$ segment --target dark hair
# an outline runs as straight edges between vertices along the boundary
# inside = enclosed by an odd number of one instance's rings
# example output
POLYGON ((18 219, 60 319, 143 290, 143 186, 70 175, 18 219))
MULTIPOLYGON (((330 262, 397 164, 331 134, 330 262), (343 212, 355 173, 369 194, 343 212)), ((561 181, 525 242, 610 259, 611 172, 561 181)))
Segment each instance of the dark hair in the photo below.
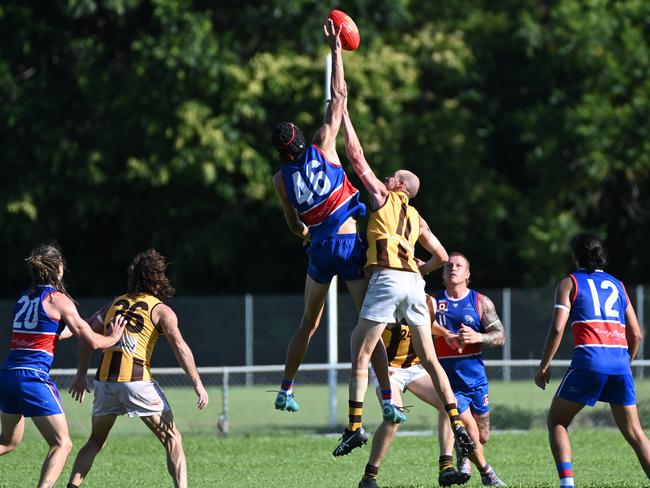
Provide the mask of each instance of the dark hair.
POLYGON ((59 277, 60 265, 65 269, 65 261, 60 247, 54 242, 49 244, 44 244, 32 250, 29 256, 25 259, 31 278, 31 289, 41 285, 50 285, 56 288, 60 292, 69 297, 62 281, 59 277))
POLYGON ((590 271, 604 268, 607 262, 607 258, 603 243, 597 235, 587 232, 576 235, 571 242, 571 248, 575 259, 579 267, 585 268, 590 271))
POLYGON ((169 299, 174 295, 175 291, 169 279, 165 274, 167 266, 166 259, 156 249, 150 249, 135 256, 128 268, 128 293, 133 294, 146 293, 152 295, 161 300, 169 299))
POLYGON ((279 153, 283 160, 292 161, 296 160, 304 155, 306 148, 305 140, 301 130, 297 126, 290 122, 283 122, 276 125, 272 134, 272 141, 273 145, 279 153))

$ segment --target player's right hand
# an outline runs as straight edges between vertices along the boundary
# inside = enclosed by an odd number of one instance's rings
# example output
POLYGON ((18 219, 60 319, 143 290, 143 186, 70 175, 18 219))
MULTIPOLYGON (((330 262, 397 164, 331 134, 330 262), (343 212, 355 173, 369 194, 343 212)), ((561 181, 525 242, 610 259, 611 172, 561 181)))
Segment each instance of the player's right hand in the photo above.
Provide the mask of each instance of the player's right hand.
POLYGON ((202 384, 199 384, 194 387, 196 395, 198 396, 197 407, 201 410, 207 406, 209 402, 209 396, 202 384))
POLYGON ((342 47, 340 39, 340 35, 343 25, 342 23, 337 29, 334 25, 335 24, 329 17, 323 26, 324 36, 325 41, 332 50, 337 49, 341 49, 342 47))
POLYGON ((546 386, 550 380, 550 368, 544 369, 540 368, 535 376, 535 383, 540 389, 545 390, 546 386))
POLYGON ((448 333, 450 334, 445 335, 445 340, 449 346, 453 349, 459 351, 457 352, 462 353, 463 347, 463 345, 458 334, 448 333))
POLYGON ((68 391, 72 396, 75 401, 82 403, 86 392, 90 392, 90 390, 86 375, 76 374, 71 383, 68 391))

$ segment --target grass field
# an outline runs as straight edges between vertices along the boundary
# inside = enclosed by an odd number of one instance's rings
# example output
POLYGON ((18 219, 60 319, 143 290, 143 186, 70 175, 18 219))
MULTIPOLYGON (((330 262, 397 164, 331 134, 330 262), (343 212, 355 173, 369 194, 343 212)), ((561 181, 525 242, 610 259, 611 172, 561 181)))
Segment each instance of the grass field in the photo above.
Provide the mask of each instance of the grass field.
MULTIPOLYGON (((272 386, 262 385, 248 388, 231 387, 229 403, 231 435, 225 438, 215 435, 217 418, 222 409, 220 389, 210 389, 211 403, 206 411, 197 412, 193 391, 186 388, 165 388, 184 438, 191 487, 356 487, 369 453, 367 446, 343 458, 333 459, 331 452, 337 443, 337 436, 321 434, 327 431, 327 391, 325 387, 303 385, 296 391, 303 407, 297 415, 273 411, 274 394, 264 392, 272 386)), ((515 407, 534 414, 533 430, 526 432, 494 432, 486 451, 489 461, 509 486, 555 487, 558 483, 546 435, 541 424, 556 385, 543 392, 528 382, 490 383, 493 415, 515 407)), ((166 468, 163 449, 140 421, 121 417, 117 422, 107 448, 100 455, 84 487, 172 487, 166 468)), ((626 487, 649 486, 632 450, 617 431, 592 428, 583 424, 572 431, 576 480, 579 487, 626 487)), ((399 437, 394 443, 380 473, 380 487, 437 487, 437 443, 432 435, 399 437)), ((47 446, 29 422, 24 441, 16 452, 0 458, 0 487, 35 486, 47 446)), ((62 397, 75 447, 58 486, 64 486, 75 455, 89 433, 91 395, 82 406, 74 403, 63 390, 62 397)), ((407 403, 414 405, 403 431, 432 430, 435 425, 435 416, 431 408, 407 395, 407 403)), ((381 419, 379 409, 369 395, 364 415, 367 429, 371 432, 381 419)), ((342 386, 338 392, 338 421, 342 426, 346 419, 346 390, 342 386)), ((640 401, 649 396, 650 382, 644 381, 637 384, 640 401)), ((467 486, 481 486, 479 478, 470 480, 467 486)), ((589 411, 607 414, 605 406, 589 411)))
MULTIPOLYGON (((265 487, 299 488, 318 487, 356 487, 367 459, 368 447, 360 448, 347 457, 335 459, 330 454, 337 442, 335 437, 291 435, 219 438, 205 435, 186 435, 184 440, 189 469, 190 487, 232 488, 265 487)), ((98 458, 84 487, 162 487, 173 486, 166 472, 163 450, 153 436, 115 436, 98 458)), ((632 451, 617 432, 605 431, 598 432, 581 430, 573 433, 575 452, 574 465, 577 487, 639 487, 648 485, 632 451)), ((545 433, 540 430, 524 434, 507 433, 494 435, 487 448, 488 458, 504 481, 514 487, 556 487, 558 483, 545 433)), ((432 437, 397 437, 380 472, 380 487, 437 487, 437 447, 432 437)), ((0 487, 35 486, 42 460, 46 452, 45 444, 30 436, 17 451, 0 459, 0 487)), ((75 453, 82 443, 83 439, 75 439, 76 445, 58 486, 65 486, 75 453)), ((479 478, 475 476, 466 486, 481 486, 479 478)))

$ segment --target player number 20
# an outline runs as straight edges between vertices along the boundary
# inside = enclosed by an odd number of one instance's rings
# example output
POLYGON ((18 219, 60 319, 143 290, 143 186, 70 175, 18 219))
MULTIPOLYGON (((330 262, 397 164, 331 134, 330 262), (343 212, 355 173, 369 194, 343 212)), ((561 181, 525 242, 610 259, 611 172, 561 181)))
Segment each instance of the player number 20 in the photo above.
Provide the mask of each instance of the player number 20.
POLYGON ((300 172, 294 172, 292 176, 294 187, 294 193, 299 204, 306 203, 311 205, 314 199, 313 196, 314 193, 321 196, 329 192, 331 188, 331 182, 324 171, 312 172, 316 169, 320 167, 321 163, 315 160, 311 160, 306 167, 306 174, 309 175, 309 180, 307 183, 301 176, 300 172))
POLYGON ((40 297, 37 297, 31 300, 26 296, 22 296, 18 302, 20 306, 18 313, 16 313, 13 325, 13 329, 19 329, 23 328, 29 330, 36 328, 38 321, 38 306, 40 301, 40 297))

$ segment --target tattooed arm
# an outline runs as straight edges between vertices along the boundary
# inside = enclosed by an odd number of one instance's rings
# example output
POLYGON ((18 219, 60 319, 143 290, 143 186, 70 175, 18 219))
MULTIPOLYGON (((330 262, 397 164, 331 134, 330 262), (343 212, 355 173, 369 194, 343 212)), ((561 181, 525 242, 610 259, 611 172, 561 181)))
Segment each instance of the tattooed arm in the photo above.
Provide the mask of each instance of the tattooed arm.
POLYGON ((481 323, 485 331, 484 333, 479 333, 463 324, 459 330, 459 334, 462 344, 466 344, 481 343, 488 346, 499 346, 503 345, 505 341, 504 326, 499 318, 493 303, 489 298, 483 295, 479 295, 479 304, 482 310, 482 314, 481 323))

